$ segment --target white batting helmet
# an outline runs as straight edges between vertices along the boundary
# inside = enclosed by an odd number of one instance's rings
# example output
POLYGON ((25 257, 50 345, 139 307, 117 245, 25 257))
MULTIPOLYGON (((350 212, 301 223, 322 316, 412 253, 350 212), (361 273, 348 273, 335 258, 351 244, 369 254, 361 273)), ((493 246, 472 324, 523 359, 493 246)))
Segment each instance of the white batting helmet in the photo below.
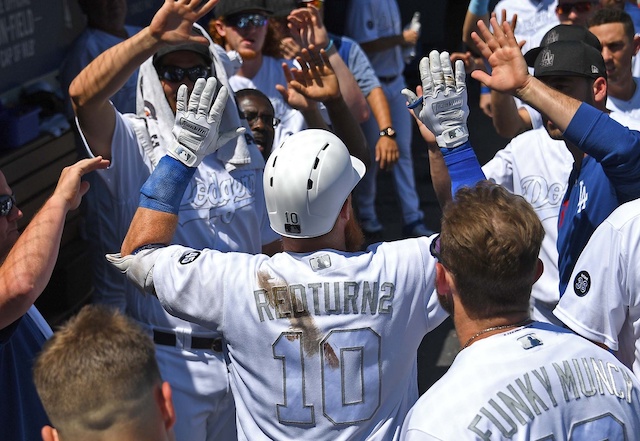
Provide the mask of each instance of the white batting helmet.
POLYGON ((283 236, 294 238, 313 238, 328 233, 333 227, 345 201, 355 186, 365 174, 366 168, 363 162, 351 156, 343 142, 331 132, 319 129, 307 129, 292 135, 285 140, 280 147, 272 152, 265 167, 264 176, 264 193, 271 226, 273 230, 283 236))

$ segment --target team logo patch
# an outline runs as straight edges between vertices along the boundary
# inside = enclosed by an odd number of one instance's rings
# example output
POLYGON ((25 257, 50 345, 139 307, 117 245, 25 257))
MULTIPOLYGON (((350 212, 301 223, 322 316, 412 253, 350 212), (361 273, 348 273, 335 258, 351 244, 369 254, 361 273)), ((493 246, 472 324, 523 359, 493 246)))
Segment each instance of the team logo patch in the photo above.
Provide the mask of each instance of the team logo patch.
POLYGON ((201 252, 199 251, 187 251, 180 257, 179 262, 180 264, 184 265, 192 263, 194 261, 200 256, 201 252))
POLYGON ((541 346, 543 343, 535 334, 531 333, 517 339, 525 350, 531 349, 538 346, 541 346))
POLYGON ((554 55, 548 48, 543 50, 541 57, 540 66, 543 67, 549 67, 553 66, 554 60, 554 55))
POLYGON ((590 274, 586 271, 582 270, 576 276, 573 283, 574 289, 575 294, 580 297, 585 296, 589 292, 591 284, 591 278, 590 274))
POLYGON ((311 259, 309 261, 311 268, 313 271, 317 271, 331 267, 331 260, 329 255, 325 254, 311 259))

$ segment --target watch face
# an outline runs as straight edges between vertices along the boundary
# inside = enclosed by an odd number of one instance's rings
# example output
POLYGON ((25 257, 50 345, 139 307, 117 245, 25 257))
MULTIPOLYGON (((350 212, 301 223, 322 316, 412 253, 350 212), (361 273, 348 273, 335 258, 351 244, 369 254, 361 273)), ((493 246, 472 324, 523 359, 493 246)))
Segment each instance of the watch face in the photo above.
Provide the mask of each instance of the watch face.
POLYGON ((396 134, 396 131, 391 127, 389 127, 380 131, 380 136, 388 136, 392 138, 394 138, 396 134))

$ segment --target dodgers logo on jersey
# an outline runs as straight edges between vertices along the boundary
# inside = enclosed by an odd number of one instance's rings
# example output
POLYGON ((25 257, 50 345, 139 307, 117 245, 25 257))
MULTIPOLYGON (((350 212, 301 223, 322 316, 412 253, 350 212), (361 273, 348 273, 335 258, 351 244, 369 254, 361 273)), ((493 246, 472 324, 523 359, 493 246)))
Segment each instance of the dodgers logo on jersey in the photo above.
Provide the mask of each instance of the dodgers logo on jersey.
POLYGON ((200 256, 201 252, 199 251, 191 250, 193 251, 188 251, 183 254, 179 259, 179 263, 183 265, 189 264, 193 262, 200 256))
POLYGON ((591 282, 591 277, 587 271, 581 270, 576 276, 574 280, 573 287, 574 285, 574 291, 577 296, 581 297, 585 296, 588 292, 590 288, 591 282))

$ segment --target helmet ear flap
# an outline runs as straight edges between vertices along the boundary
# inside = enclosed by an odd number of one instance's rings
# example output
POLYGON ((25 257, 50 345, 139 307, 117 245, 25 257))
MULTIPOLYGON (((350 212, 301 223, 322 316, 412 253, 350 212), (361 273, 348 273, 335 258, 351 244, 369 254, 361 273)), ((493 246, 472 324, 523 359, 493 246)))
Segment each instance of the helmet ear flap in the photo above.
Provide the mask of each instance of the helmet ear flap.
POLYGON ((266 204, 272 229, 284 237, 303 238, 318 237, 331 231, 345 201, 355 186, 364 175, 366 167, 359 159, 351 157, 343 142, 331 132, 319 129, 308 129, 290 136, 282 143, 281 147, 273 151, 266 164, 263 181, 266 204))

